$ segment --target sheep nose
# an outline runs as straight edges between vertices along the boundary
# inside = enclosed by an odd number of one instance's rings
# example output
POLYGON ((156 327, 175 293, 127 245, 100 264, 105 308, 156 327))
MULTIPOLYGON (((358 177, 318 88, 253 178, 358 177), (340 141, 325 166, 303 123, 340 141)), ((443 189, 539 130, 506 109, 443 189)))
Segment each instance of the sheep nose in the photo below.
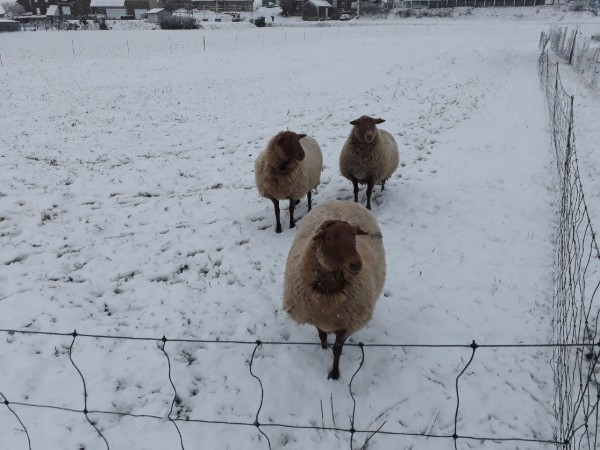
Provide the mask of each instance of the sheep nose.
POLYGON ((366 140, 369 144, 370 143, 373 141, 374 137, 374 135, 372 134, 367 134, 366 136, 366 140))
POLYGON ((357 274, 361 271, 362 267, 362 262, 359 260, 355 261, 354 261, 349 264, 349 271, 353 274, 357 274))

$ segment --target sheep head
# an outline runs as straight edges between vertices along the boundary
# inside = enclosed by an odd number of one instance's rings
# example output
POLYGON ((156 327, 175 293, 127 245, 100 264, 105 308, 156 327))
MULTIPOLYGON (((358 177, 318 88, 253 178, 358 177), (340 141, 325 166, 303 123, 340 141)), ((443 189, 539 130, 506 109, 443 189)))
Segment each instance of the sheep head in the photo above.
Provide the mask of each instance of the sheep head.
POLYGON ((369 144, 372 143, 377 135, 377 130, 376 125, 385 122, 385 120, 380 118, 375 118, 368 116, 364 115, 359 118, 350 122, 350 124, 354 126, 353 133, 356 139, 360 142, 369 144))
POLYGON ((276 138, 276 142, 285 160, 290 161, 302 161, 305 157, 305 153, 299 141, 307 134, 300 134, 290 131, 286 131, 278 134, 276 138))
POLYGON ((356 235, 369 235, 358 226, 354 226, 343 221, 339 220, 329 220, 322 223, 315 233, 313 240, 317 242, 318 247, 317 256, 321 265, 330 270, 339 271, 343 271, 351 275, 357 275, 362 270, 362 260, 356 248, 356 235))

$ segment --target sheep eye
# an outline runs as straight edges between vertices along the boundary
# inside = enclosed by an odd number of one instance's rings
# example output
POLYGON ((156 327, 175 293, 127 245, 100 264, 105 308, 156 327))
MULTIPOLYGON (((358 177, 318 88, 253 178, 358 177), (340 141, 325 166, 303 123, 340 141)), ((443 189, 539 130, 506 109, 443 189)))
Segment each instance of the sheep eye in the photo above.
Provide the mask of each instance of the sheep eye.
POLYGON ((326 241, 328 242, 332 242, 333 240, 334 239, 330 236, 328 234, 325 238, 326 241))

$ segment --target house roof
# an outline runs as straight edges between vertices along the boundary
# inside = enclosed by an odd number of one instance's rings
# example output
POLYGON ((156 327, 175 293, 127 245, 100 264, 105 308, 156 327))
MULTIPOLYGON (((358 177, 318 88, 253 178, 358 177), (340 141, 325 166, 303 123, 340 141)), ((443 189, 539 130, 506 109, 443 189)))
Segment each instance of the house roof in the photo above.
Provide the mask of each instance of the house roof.
POLYGON ((46 16, 59 16, 59 14, 58 5, 49 5, 46 14, 46 16))
POLYGON ((153 8, 146 12, 149 14, 155 14, 159 12, 164 10, 164 8, 153 8))
POLYGON ((310 3, 318 7, 326 7, 331 8, 332 6, 333 5, 324 0, 308 0, 309 2, 310 3))
POLYGON ((117 7, 118 8, 123 8, 125 3, 125 0, 91 0, 90 7, 97 7, 101 8, 106 7, 113 8, 117 7))

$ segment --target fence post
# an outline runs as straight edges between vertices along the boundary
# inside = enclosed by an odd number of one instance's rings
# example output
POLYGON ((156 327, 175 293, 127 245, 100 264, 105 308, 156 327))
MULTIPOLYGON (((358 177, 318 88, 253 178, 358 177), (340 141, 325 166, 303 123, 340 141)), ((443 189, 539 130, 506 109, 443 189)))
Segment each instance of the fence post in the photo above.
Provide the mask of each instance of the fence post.
POLYGON ((572 147, 571 143, 572 139, 572 131, 574 119, 573 104, 574 106, 574 95, 570 95, 570 110, 568 127, 567 138, 567 143, 565 161, 565 170, 567 170, 566 166, 571 157, 572 147))
POLYGON ((203 36, 203 50, 206 51, 206 47, 205 36, 203 36))
POLYGON ((557 142, 557 135, 556 118, 558 99, 558 92, 559 70, 559 64, 557 61, 556 65, 555 88, 553 103, 552 128, 553 139, 556 156, 557 167, 559 175, 562 175, 561 164, 559 150, 557 142))
POLYGON ((578 28, 574 31, 573 39, 569 55, 569 65, 572 65, 573 56, 576 42, 576 38, 578 33, 578 28))

